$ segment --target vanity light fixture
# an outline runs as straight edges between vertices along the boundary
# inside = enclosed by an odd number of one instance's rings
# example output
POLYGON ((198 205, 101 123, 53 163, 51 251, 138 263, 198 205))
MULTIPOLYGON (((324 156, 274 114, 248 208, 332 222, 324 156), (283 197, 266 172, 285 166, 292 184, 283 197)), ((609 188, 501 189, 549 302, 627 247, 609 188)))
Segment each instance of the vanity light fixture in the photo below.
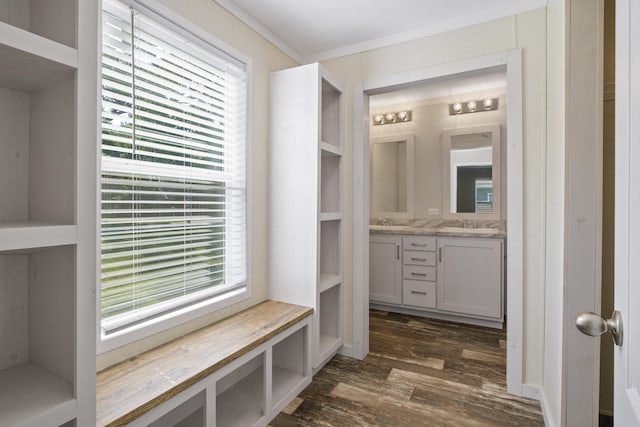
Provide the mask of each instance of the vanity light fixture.
POLYGON ((486 111, 497 110, 498 106, 498 98, 486 98, 479 100, 471 100, 463 102, 457 102, 449 105, 449 115, 455 115, 478 112, 486 111))
POLYGON ((412 117, 412 110, 404 110, 397 112, 391 112, 373 115, 373 125, 379 125, 396 123, 407 122, 411 121, 412 117))

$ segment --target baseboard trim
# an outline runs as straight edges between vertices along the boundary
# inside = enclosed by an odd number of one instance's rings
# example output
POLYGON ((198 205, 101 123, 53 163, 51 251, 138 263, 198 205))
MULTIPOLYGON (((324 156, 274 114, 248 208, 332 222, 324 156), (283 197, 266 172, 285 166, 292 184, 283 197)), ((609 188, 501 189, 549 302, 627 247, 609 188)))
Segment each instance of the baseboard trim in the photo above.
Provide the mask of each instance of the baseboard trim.
POLYGON ((545 423, 545 427, 556 427, 558 426, 552 416, 549 412, 549 406, 548 401, 544 392, 544 389, 540 389, 540 396, 539 400, 541 407, 543 418, 545 423))
POLYGON ((521 391, 521 396, 526 398, 533 399, 540 401, 541 397, 541 388, 538 386, 530 384, 522 384, 521 391))
POLYGON ((354 357, 354 350, 352 345, 343 345, 338 351, 337 353, 344 356, 352 358, 354 357))

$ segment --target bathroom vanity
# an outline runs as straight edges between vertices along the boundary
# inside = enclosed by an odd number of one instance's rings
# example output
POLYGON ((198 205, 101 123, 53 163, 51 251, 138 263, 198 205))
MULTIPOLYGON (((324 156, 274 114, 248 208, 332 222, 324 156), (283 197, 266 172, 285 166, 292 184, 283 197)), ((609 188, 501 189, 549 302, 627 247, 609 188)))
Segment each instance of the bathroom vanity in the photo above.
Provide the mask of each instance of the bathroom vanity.
POLYGON ((497 228, 475 228, 467 229, 456 227, 371 226, 370 243, 370 307, 382 310, 405 313, 498 328, 502 328, 504 316, 504 232, 497 228))

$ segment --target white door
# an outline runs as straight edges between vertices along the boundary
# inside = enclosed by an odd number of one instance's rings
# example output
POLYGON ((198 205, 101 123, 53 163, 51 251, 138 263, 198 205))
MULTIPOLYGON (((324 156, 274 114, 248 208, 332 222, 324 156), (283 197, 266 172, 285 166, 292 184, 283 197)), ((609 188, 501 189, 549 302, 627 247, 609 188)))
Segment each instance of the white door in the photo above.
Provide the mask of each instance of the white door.
POLYGON ((623 331, 622 346, 615 346, 614 363, 614 425, 621 427, 640 426, 640 151, 640 24, 640 3, 636 0, 618 0, 616 6, 616 157, 615 256, 615 307, 622 313, 623 331))

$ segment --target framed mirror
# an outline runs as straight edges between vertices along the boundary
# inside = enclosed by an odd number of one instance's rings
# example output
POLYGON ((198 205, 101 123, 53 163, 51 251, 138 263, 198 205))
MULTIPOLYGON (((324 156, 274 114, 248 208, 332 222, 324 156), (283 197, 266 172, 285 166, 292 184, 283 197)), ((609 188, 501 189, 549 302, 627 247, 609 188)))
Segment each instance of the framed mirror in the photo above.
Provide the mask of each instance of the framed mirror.
POLYGON ((412 219, 414 212, 414 134, 401 134, 370 139, 370 217, 377 218, 412 219))
POLYGON ((500 125, 487 125, 485 126, 472 127, 444 130, 443 135, 443 218, 476 219, 501 219, 501 198, 500 147, 500 125))

